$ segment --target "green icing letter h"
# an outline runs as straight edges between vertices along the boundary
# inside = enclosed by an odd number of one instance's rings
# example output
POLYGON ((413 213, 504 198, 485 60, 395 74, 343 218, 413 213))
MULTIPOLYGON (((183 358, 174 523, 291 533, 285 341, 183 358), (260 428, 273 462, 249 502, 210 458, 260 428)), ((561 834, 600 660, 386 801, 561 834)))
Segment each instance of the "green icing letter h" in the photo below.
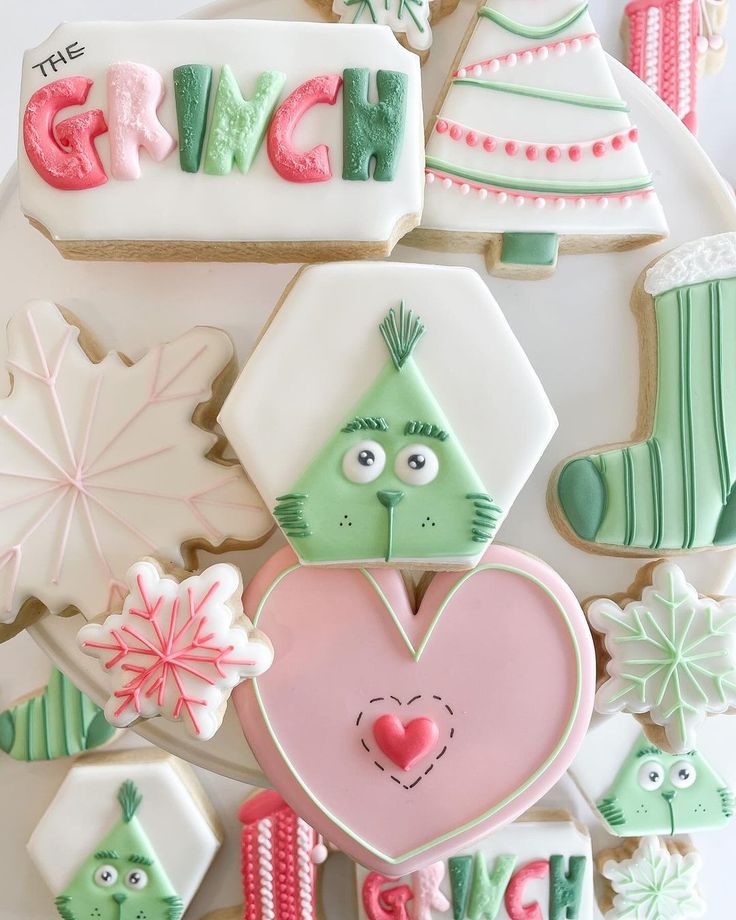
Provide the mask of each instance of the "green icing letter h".
POLYGON ((370 160, 375 158, 373 178, 378 181, 390 181, 394 178, 403 144, 407 102, 408 79, 406 73, 378 70, 376 80, 378 103, 369 102, 370 73, 368 69, 347 68, 343 73, 344 111, 344 156, 343 179, 365 181, 370 178, 370 160))

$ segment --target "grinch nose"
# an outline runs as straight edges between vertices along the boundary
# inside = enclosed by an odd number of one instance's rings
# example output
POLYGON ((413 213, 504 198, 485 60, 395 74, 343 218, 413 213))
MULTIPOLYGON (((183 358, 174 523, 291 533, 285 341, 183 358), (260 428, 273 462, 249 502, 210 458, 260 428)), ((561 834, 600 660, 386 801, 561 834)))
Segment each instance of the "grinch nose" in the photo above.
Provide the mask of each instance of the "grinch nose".
POLYGON ((662 797, 669 803, 674 799, 676 795, 676 791, 667 791, 662 793, 662 797))
POLYGON ((124 893, 116 893, 112 895, 113 900, 118 904, 124 903, 127 899, 127 895, 124 893))
POLYGON ((389 509, 393 508, 401 501, 404 496, 402 491, 381 490, 376 493, 379 501, 382 505, 389 509))

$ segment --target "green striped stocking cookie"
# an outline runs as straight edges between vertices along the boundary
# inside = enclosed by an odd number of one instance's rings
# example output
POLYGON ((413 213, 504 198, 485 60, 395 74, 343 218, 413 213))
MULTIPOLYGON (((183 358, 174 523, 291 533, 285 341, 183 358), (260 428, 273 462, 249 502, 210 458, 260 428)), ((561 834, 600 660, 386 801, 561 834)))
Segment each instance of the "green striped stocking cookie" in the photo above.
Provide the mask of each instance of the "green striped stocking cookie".
POLYGON ((562 530, 576 541, 616 553, 648 555, 736 545, 736 363, 733 358, 736 341, 736 233, 726 233, 684 244, 663 257, 646 272, 644 290, 651 300, 656 328, 656 394, 647 402, 651 407, 650 437, 640 442, 579 456, 563 464, 553 488, 562 530))
POLYGON ((75 755, 106 743, 116 734, 116 729, 106 721, 103 711, 69 681, 61 672, 54 668, 46 686, 42 691, 17 702, 13 707, 0 713, 0 749, 19 761, 45 761, 75 755))

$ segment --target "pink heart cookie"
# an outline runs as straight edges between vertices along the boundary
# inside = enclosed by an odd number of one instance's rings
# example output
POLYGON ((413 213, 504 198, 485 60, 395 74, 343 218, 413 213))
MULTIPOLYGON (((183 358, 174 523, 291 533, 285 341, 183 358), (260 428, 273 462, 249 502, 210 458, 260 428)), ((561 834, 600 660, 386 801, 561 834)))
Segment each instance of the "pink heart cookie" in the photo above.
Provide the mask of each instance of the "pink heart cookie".
POLYGON ((570 588, 545 563, 514 549, 494 544, 473 571, 434 575, 415 613, 399 571, 300 567, 291 549, 280 550, 260 570, 244 594, 246 613, 274 644, 274 664, 266 674, 238 687, 234 697, 244 732, 266 775, 293 808, 321 833, 361 864, 390 876, 404 875, 445 856, 512 820, 535 803, 564 773, 584 736, 591 716, 595 679, 594 651, 584 615, 570 588), (386 744, 388 724, 394 743, 386 744))

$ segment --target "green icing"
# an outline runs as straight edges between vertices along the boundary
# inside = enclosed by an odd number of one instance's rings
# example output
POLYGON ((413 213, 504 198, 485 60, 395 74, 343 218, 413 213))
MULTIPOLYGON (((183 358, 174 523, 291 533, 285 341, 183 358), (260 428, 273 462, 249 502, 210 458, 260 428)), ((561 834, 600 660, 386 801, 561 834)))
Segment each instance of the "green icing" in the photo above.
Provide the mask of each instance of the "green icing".
POLYGON ((552 855, 549 860, 550 870, 550 903, 549 920, 579 920, 581 903, 585 880, 586 856, 572 856, 569 860, 569 870, 565 872, 565 858, 560 855, 552 855))
POLYGON ((378 102, 372 104, 369 99, 370 83, 370 71, 366 69, 348 68, 343 73, 343 111, 344 151, 343 179, 364 181, 370 179, 370 162, 375 159, 373 178, 378 181, 392 181, 395 175, 403 145, 407 102, 408 76, 399 72, 379 70, 376 77, 378 102))
POLYGON ((179 140, 179 154, 181 170, 196 174, 200 166, 204 143, 212 77, 212 68, 207 65, 182 65, 174 69, 174 84, 179 140))
MULTIPOLYGON (((388 0, 345 0, 345 7, 356 6, 356 12, 351 22, 371 21, 374 25, 378 23, 378 16, 376 12, 376 3, 385 3, 388 10, 388 0), (368 19, 363 15, 368 13, 368 19)), ((424 0, 392 0, 398 4, 397 15, 398 20, 403 19, 405 12, 411 18, 420 33, 425 33, 426 25, 415 11, 414 7, 421 11, 424 0)))
POLYGON ((610 789, 597 806, 610 831, 617 836, 670 835, 717 829, 726 825, 733 814, 733 796, 723 781, 701 754, 696 751, 683 755, 668 754, 651 745, 642 733, 624 761, 610 789), (680 775, 683 770, 691 777, 684 782, 680 775))
POLYGON ((651 177, 620 179, 611 181, 571 180, 563 182, 557 180, 517 178, 459 167, 447 161, 431 156, 426 156, 426 167, 471 181, 501 189, 557 195, 611 195, 644 190, 651 186, 651 177))
POLYGON ((555 266, 557 262, 559 238, 556 233, 530 233, 508 232, 503 234, 500 261, 505 264, 536 266, 555 266))
POLYGON ((537 40, 547 39, 560 33, 573 24, 587 12, 588 5, 586 1, 558 21, 544 26, 529 26, 512 19, 494 9, 482 6, 478 12, 478 16, 488 19, 506 31, 522 37, 537 40))
POLYGON ((617 98, 597 97, 583 94, 552 90, 526 85, 483 80, 474 78, 458 77, 453 81, 455 85, 465 85, 498 92, 502 92, 587 108, 624 112, 629 112, 628 107, 625 102, 617 98))
POLYGON ((594 484, 594 473, 584 469, 585 460, 573 461, 565 467, 558 483, 560 505, 572 527, 582 539, 609 545, 675 550, 736 543, 736 499, 732 499, 736 477, 732 461, 736 451, 736 415, 728 409, 736 403, 736 363, 727 360, 728 345, 736 340, 736 279, 724 279, 678 288, 658 295, 654 301, 657 335, 657 385, 652 434, 646 441, 588 456, 599 472, 600 486, 594 484), (595 499, 586 510, 585 505, 589 495, 595 499))
POLYGON ((517 858, 513 855, 501 855, 495 859, 493 870, 489 873, 484 855, 478 851, 474 856, 473 867, 472 888, 468 904, 467 915, 470 920, 495 920, 501 907, 505 891, 513 872, 517 858))
POLYGON ((412 355, 424 331, 423 324, 401 305, 398 315, 392 310, 380 328, 390 357, 374 382, 288 492, 279 497, 273 513, 303 560, 314 563, 378 560, 447 559, 474 556, 492 538, 499 512, 459 442, 412 355), (424 483, 423 476, 436 462, 436 475, 424 483), (361 465, 361 453, 367 450, 371 457, 362 457, 369 465, 361 465))
POLYGON ((109 833, 96 845, 93 851, 80 867, 65 890, 56 898, 56 907, 63 920, 178 920, 183 911, 183 906, 137 817, 142 798, 133 783, 127 780, 120 788, 118 798, 122 813, 121 818, 109 833))
POLYGON ((58 669, 53 669, 47 685, 42 694, 23 701, 11 709, 0 714, 0 748, 19 761, 42 761, 75 755, 103 744, 112 738, 116 729, 105 720, 103 711, 83 694, 58 669))
POLYGON ((285 74, 277 71, 266 71, 260 74, 252 98, 244 99, 230 66, 223 65, 218 83, 206 152, 204 170, 207 174, 224 175, 231 173, 234 162, 243 173, 248 172, 261 145, 286 80, 285 74))
POLYGON ((452 897, 453 920, 464 920, 469 896, 472 868, 472 856, 467 856, 449 857, 448 864, 448 873, 452 897))

